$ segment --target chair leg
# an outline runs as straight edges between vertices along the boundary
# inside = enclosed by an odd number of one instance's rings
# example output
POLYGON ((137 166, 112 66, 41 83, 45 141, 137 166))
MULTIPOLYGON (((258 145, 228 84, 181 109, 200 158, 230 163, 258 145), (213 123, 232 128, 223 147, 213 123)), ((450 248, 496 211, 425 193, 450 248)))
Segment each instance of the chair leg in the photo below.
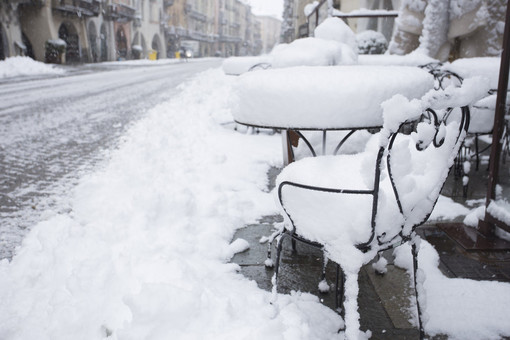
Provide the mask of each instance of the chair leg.
POLYGON ((475 137, 475 149, 476 161, 476 165, 475 170, 478 171, 479 169, 480 160, 479 149, 479 141, 478 134, 476 134, 475 137))
POLYGON ((277 237, 276 242, 277 240, 276 255, 275 271, 272 278, 272 292, 271 305, 277 306, 276 305, 276 304, 278 296, 278 275, 279 271, 280 259, 283 241, 283 236, 284 234, 280 235, 282 236, 277 237))
POLYGON ((321 275, 321 280, 318 286, 320 293, 327 293, 330 291, 330 287, 327 282, 326 279, 326 269, 328 261, 328 259, 325 253, 323 251, 323 265, 321 275))
POLYGON ((268 268, 272 268, 274 267, 274 263, 272 259, 272 247, 274 240, 279 238, 284 232, 284 228, 282 224, 281 228, 277 229, 268 239, 268 244, 267 257, 264 263, 265 267, 268 268))
POLYGON ((421 317, 422 312, 421 310, 419 298, 419 290, 424 288, 422 287, 418 287, 417 273, 418 269, 418 250, 419 252, 418 246, 415 241, 412 244, 413 266, 413 270, 414 282, 416 301, 418 313, 418 323, 420 335, 420 340, 424 339, 425 334, 423 325, 421 317))
POLYGON ((278 278, 280 262, 281 254, 283 243, 283 236, 286 234, 283 234, 276 238, 277 243, 276 252, 275 271, 273 280, 272 285, 273 283, 273 288, 277 293, 278 278))
POLYGON ((264 260, 264 264, 266 268, 270 268, 274 267, 274 264, 272 260, 272 250, 273 240, 271 240, 269 241, 268 242, 267 257, 265 261, 264 260))
POLYGON ((343 307, 343 301, 345 293, 345 277, 343 272, 339 264, 336 264, 336 276, 335 299, 335 305, 336 311, 340 313, 342 318, 345 319, 345 310, 343 307))

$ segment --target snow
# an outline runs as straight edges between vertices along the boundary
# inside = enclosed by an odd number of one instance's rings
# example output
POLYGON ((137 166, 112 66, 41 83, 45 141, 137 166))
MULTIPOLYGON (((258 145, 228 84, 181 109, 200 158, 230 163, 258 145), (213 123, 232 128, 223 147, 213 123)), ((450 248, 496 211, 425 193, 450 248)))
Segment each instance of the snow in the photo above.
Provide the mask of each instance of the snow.
POLYGON ((344 64, 348 65, 357 63, 357 46, 355 35, 349 27, 341 20, 337 18, 329 18, 319 25, 315 30, 315 37, 297 39, 288 44, 279 44, 267 55, 256 57, 234 57, 226 59, 223 63, 222 67, 225 73, 229 75, 239 75, 252 69, 255 65, 263 63, 269 64, 273 68, 285 68, 299 66, 328 66, 344 64))
POLYGON ((317 37, 313 38, 308 38, 298 39, 289 44, 283 44, 277 45, 271 53, 272 66, 276 68, 281 68, 297 66, 329 66, 343 64, 355 64, 357 61, 357 55, 351 47, 344 43, 332 40, 323 39, 317 37))
POLYGON ((382 125, 382 110, 379 104, 399 92, 409 98, 419 98, 433 87, 433 77, 427 72, 418 68, 390 66, 385 67, 359 66, 303 67, 267 70, 262 72, 252 72, 241 75, 236 84, 238 103, 233 109, 234 116, 237 121, 254 125, 282 127, 328 128, 371 127, 382 125))
POLYGON ((254 66, 258 64, 267 63, 271 63, 271 59, 267 56, 260 56, 258 57, 231 57, 224 60, 222 64, 222 68, 225 74, 230 75, 238 75, 247 72, 254 66))
POLYGON ((313 1, 313 3, 308 3, 310 4, 305 5, 304 10, 304 15, 307 17, 311 15, 315 10, 319 4, 319 1, 313 1))
MULTIPOLYGON (((277 136, 239 134, 220 125, 232 118, 239 82, 258 79, 251 75, 233 79, 217 69, 203 73, 181 86, 179 95, 151 110, 146 117, 129 130, 119 148, 112 153, 107 166, 82 179, 72 194, 69 212, 44 212, 45 219, 32 228, 11 262, 4 260, 0 262, 0 339, 57 339, 342 339, 344 334, 337 332, 344 324, 339 315, 321 304, 316 296, 298 292, 282 295, 271 306, 272 296, 239 273, 239 266, 227 262, 234 254, 249 249, 249 244, 241 238, 231 242, 236 229, 276 210, 272 195, 267 190, 267 169, 281 165, 280 141, 277 136)), ((438 270, 438 254, 427 242, 421 241, 420 263, 425 279, 427 321, 425 329, 429 335, 445 334, 451 339, 495 339, 510 335, 510 325, 506 319, 510 312, 510 283, 447 278, 438 270)), ((368 338, 372 334, 360 332, 357 308, 357 269, 365 260, 359 253, 329 248, 331 257, 345 256, 351 259, 346 267, 347 309, 348 338, 368 338)), ((441 219, 469 213, 450 199, 440 197, 433 218, 441 219)), ((395 264, 411 269, 410 251, 408 245, 397 248, 395 264)), ((349 86, 361 89, 370 84, 358 80, 352 72, 349 86)), ((379 71, 359 66, 356 70, 363 76, 365 71, 379 77, 379 71)), ((368 140, 368 148, 379 144, 378 135, 368 140)), ((287 96, 279 81, 272 90, 287 96)), ((366 97, 354 95, 349 101, 367 101, 366 97)), ((366 167, 365 160, 359 159, 360 169, 366 167)), ((323 72, 317 66, 309 75, 323 72)), ((337 67, 329 67, 327 71, 335 73, 337 67)), ((272 112, 280 112, 283 108, 276 106, 272 112)), ((292 73, 277 70, 285 77, 292 73)), ((295 94, 290 96, 291 102, 299 98, 295 94)), ((366 178, 362 178, 360 185, 366 185, 366 178)))
POLYGON ((131 129, 105 169, 84 178, 74 192, 71 213, 50 216, 33 228, 10 263, 5 260, 0 263, 0 339, 105 339, 109 334, 112 339, 216 338, 221 339, 257 338, 278 339, 332 339, 341 325, 341 320, 336 313, 321 305, 315 296, 298 293, 281 297, 277 306, 269 305, 270 293, 264 291, 238 273, 239 266, 227 262, 233 251, 242 249, 242 241, 229 245, 235 229, 263 215, 276 212, 272 197, 266 190, 268 167, 280 163, 280 140, 276 136, 244 135, 222 128, 217 122, 229 108, 230 80, 219 69, 204 74, 185 85, 178 97, 153 109, 146 118, 131 129), (203 94, 196 98, 196 90, 203 94))
POLYGON ((276 185, 279 189, 275 194, 286 223, 285 227, 310 241, 323 245, 328 257, 342 267, 346 276, 345 311, 346 339, 357 339, 361 336, 357 300, 359 289, 357 278, 360 268, 371 260, 385 243, 396 243, 401 235, 412 235, 412 228, 426 221, 432 211, 465 135, 465 131, 460 131, 460 109, 454 110, 447 118, 438 111, 441 126, 432 125, 432 132, 423 125, 431 125, 430 121, 419 122, 417 133, 406 136, 401 134, 393 140, 391 150, 388 146, 391 133, 395 133, 404 122, 416 121, 425 109, 433 105, 435 109, 466 105, 477 100, 477 96, 487 89, 478 89, 473 86, 474 79, 469 80, 460 88, 450 87, 443 91, 432 90, 419 99, 410 100, 401 94, 397 94, 382 103, 384 125, 380 133, 372 137, 367 144, 365 152, 352 155, 309 157, 290 164, 282 170, 276 181, 276 185), (387 156, 382 160, 380 188, 374 185, 377 154, 386 147, 387 156), (374 222, 370 213, 373 209, 374 199, 369 190, 378 190, 377 213, 374 222), (356 245, 369 244, 370 248, 364 253, 356 245))
POLYGON ((496 104, 496 95, 491 95, 482 99, 473 105, 470 110, 472 120, 470 124, 469 132, 474 133, 489 133, 493 130, 494 124, 494 116, 496 104))
POLYGON ((45 64, 41 62, 35 61, 28 57, 13 57, 0 61, 0 79, 4 78, 8 78, 20 76, 24 76, 31 75, 29 76, 40 75, 61 75, 65 73, 64 70, 53 65, 45 64))
MULTIPOLYGON (((449 339, 459 340, 464 339, 499 339, 503 336, 510 336, 510 326, 508 322, 508 316, 510 312, 510 284, 493 281, 477 281, 468 279, 448 278, 442 274, 438 267, 439 261, 439 254, 427 241, 420 241, 419 266, 425 274, 424 286, 426 293, 426 312, 429 320, 425 324, 425 331, 431 336, 442 334, 447 335, 449 339)), ((409 245, 402 245, 393 252, 396 257, 394 264, 406 268, 412 276, 412 265, 409 245)))
POLYGON ((489 79, 491 89, 498 89, 499 73, 501 58, 497 57, 480 57, 478 58, 466 58, 458 59, 449 64, 445 65, 445 68, 456 73, 465 79, 468 78, 478 76, 482 76, 489 79))
POLYGON ((356 37, 358 48, 358 52, 361 54, 383 54, 387 50, 388 44, 387 40, 382 33, 371 30, 367 30, 357 34, 356 37))
POLYGON ((508 225, 510 225, 510 205, 507 201, 501 200, 497 200, 499 201, 492 201, 487 208, 487 210, 492 216, 508 225))
POLYGON ((417 52, 413 52, 406 55, 392 55, 388 54, 380 55, 358 55, 358 63, 361 65, 378 65, 385 66, 390 65, 397 66, 395 65, 404 66, 420 66, 439 61, 423 54, 417 52))
POLYGON ((315 38, 323 39, 327 40, 336 41, 348 45, 353 51, 357 51, 356 35, 346 23, 342 19, 333 17, 330 17, 325 20, 318 26, 315 28, 314 33, 315 38))

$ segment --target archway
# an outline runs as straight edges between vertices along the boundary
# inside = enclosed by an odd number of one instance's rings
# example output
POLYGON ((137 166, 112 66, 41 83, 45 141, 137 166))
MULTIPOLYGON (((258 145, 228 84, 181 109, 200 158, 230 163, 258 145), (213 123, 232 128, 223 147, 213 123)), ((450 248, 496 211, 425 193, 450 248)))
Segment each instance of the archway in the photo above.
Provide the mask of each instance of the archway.
POLYGON ((4 29, 3 28, 1 24, 0 27, 0 60, 4 60, 9 54, 9 50, 7 40, 4 29))
POLYGON ((116 34, 116 38, 117 52, 118 58, 126 58, 127 56, 128 49, 127 40, 123 27, 119 27, 116 34))
POLYGON ((74 25, 68 22, 61 23, 59 30, 59 38, 66 42, 66 63, 78 62, 82 61, 81 60, 81 51, 78 34, 76 29, 75 29, 74 25))
POLYGON ((106 27, 104 23, 101 25, 100 32, 100 61, 107 61, 108 59, 108 53, 107 34, 106 27))
POLYGON ((152 49, 156 51, 157 51, 157 55, 158 59, 159 59, 161 51, 161 45, 160 40, 158 35, 157 34, 153 37, 152 44, 152 49))
POLYGON ((91 21, 88 26, 88 36, 91 54, 92 62, 97 62, 99 57, 98 53, 97 40, 97 30, 94 22, 91 21))
POLYGON ((142 46, 140 44, 140 34, 139 32, 135 32, 134 37, 131 44, 132 54, 133 59, 141 59, 143 52, 142 46))
POLYGON ((22 41, 23 43, 26 47, 25 55, 35 60, 35 54, 34 54, 32 45, 30 41, 27 36, 23 33, 22 34, 22 41))
POLYGON ((147 44, 145 38, 143 34, 141 34, 141 44, 143 52, 143 58, 147 58, 147 53, 148 55, 147 48, 147 44))

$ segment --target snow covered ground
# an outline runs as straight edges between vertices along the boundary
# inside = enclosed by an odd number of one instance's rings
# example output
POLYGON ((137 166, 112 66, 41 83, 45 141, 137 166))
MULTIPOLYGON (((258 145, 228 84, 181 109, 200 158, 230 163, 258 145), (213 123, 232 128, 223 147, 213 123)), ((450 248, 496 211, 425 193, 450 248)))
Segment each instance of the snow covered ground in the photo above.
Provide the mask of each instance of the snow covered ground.
POLYGON ((38 75, 50 75, 48 74, 59 75, 66 73, 64 70, 54 65, 45 64, 40 62, 35 61, 29 57, 12 57, 2 61, 0 61, 0 79, 5 78, 9 78, 18 76, 31 75, 31 76, 38 75))
MULTIPOLYGON (((336 331, 344 324, 338 314, 320 304, 318 297, 303 293, 279 296, 276 304, 271 304, 271 295, 240 274, 238 265, 229 263, 231 257, 246 246, 242 240, 232 242, 235 230, 265 215, 277 213, 273 195, 267 191, 267 172, 270 166, 281 166, 281 141, 279 136, 241 134, 230 128, 232 100, 231 85, 238 78, 225 76, 219 68, 205 72, 181 86, 177 97, 154 108, 148 115, 129 130, 118 150, 114 151, 106 167, 81 179, 72 196, 69 213, 47 211, 45 220, 34 226, 12 260, 0 262, 0 339, 298 339, 343 339, 343 334, 336 331)), ((445 278, 438 269, 437 253, 427 242, 422 242, 421 265, 426 275, 428 321, 424 327, 431 334, 445 333, 452 339, 498 339, 501 335, 510 336, 510 284, 445 278)), ((443 198, 439 203, 435 218, 454 212, 466 214, 465 208, 443 198)), ((401 267, 410 268, 410 252, 402 248, 397 257, 401 267)))

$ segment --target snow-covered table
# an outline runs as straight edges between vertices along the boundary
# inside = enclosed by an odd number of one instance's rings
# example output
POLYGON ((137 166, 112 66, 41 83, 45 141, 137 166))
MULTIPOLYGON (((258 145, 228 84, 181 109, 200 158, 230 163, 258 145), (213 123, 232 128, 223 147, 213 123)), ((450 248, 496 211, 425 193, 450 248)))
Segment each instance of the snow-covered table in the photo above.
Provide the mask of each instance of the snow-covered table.
MULTIPOLYGON (((236 84, 238 102, 233 111, 234 118, 237 123, 253 127, 279 129, 286 131, 287 148, 290 149, 288 131, 316 130, 322 131, 325 136, 327 130, 350 130, 379 128, 383 124, 381 103, 397 94, 401 94, 410 99, 420 98, 434 86, 433 76, 420 68, 400 66, 356 66, 297 67, 282 69, 274 69, 247 73, 240 76, 236 84)), ((323 138, 323 151, 326 139, 323 138)))

